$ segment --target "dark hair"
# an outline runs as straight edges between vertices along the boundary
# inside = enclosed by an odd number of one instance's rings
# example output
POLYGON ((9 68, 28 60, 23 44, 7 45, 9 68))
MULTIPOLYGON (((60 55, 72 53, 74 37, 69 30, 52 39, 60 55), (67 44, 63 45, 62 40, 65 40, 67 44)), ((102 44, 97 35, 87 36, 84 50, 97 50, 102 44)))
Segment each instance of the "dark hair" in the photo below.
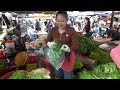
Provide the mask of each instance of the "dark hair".
POLYGON ((21 36, 21 32, 17 30, 14 32, 14 35, 20 37, 21 36))
POLYGON ((118 22, 118 18, 115 18, 115 21, 118 22))
POLYGON ((68 21, 68 15, 66 11, 58 11, 56 14, 56 19, 58 15, 63 15, 68 21))
POLYGON ((87 17, 84 18, 88 21, 91 20, 87 17))

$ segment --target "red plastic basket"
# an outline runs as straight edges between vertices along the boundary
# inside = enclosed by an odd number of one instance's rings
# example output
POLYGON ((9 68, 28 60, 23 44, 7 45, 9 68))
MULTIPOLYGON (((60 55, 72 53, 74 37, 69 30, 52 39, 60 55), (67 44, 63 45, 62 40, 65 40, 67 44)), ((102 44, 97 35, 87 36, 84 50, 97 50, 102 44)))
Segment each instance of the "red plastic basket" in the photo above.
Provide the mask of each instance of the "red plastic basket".
POLYGON ((2 61, 6 60, 6 56, 4 55, 0 55, 0 61, 2 61))
POLYGON ((23 72, 28 72, 24 70, 15 70, 10 72, 9 72, 5 74, 5 75, 0 78, 3 79, 8 79, 9 76, 13 74, 13 73, 18 71, 23 72))
POLYGON ((27 64, 37 63, 39 58, 39 55, 35 56, 29 56, 28 55, 27 64))
POLYGON ((53 77, 55 76, 55 72, 53 71, 55 71, 54 67, 50 64, 48 60, 44 59, 42 61, 42 67, 45 68, 50 71, 50 76, 53 77))
POLYGON ((8 74, 8 67, 4 68, 0 71, 0 76, 2 76, 6 74, 7 72, 8 74))

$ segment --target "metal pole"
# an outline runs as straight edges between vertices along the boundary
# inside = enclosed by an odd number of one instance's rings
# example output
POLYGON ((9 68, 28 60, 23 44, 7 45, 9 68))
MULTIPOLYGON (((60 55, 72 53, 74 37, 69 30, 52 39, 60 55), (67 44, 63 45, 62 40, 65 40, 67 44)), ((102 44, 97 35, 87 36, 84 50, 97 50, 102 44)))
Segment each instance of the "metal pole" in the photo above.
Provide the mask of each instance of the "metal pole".
POLYGON ((111 29, 112 29, 114 17, 114 11, 112 11, 111 19, 110 28, 111 29))

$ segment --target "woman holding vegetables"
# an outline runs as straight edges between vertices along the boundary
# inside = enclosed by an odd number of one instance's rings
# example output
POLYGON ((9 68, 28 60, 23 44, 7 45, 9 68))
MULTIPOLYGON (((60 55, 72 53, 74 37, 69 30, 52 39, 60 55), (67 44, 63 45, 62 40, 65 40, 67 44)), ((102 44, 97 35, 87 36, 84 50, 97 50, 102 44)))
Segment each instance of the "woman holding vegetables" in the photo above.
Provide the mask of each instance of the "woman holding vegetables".
POLYGON ((56 24, 57 26, 52 29, 49 33, 47 37, 48 43, 46 44, 50 47, 49 48, 54 44, 55 44, 54 40, 56 40, 61 44, 62 44, 61 50, 62 49, 65 53, 65 57, 64 62, 61 67, 61 69, 60 67, 57 71, 56 69, 56 75, 58 78, 62 78, 63 75, 64 77, 64 79, 72 79, 73 77, 74 60, 75 59, 74 55, 74 51, 77 49, 78 45, 78 36, 75 30, 74 29, 74 28, 68 26, 67 24, 68 16, 66 11, 58 11, 56 14, 56 24))

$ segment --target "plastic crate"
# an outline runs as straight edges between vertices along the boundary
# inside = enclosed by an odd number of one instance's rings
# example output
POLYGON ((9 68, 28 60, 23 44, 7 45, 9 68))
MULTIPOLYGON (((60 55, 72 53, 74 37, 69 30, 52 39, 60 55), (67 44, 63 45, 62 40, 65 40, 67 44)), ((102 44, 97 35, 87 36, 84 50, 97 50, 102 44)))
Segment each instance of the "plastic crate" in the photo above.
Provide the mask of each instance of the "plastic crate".
POLYGON ((37 63, 39 59, 39 55, 35 56, 28 56, 27 62, 26 63, 28 64, 37 63))

